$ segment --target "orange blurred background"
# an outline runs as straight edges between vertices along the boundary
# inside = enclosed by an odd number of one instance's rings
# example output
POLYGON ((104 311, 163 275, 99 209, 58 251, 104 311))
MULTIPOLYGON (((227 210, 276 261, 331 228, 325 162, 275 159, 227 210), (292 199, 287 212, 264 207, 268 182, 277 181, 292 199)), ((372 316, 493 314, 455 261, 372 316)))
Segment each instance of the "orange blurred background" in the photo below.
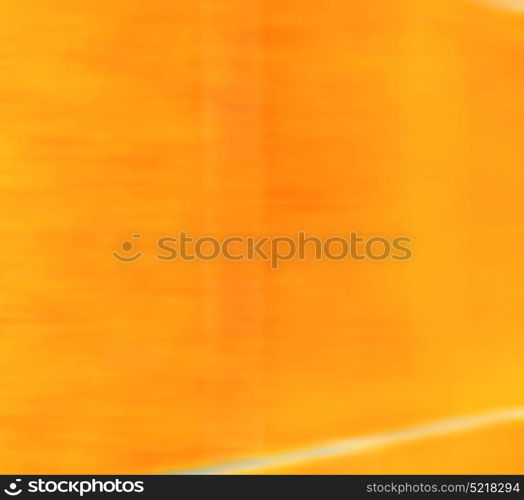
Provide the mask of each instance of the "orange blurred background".
MULTIPOLYGON (((0 337, 1 341, 0 464, 1 473, 151 473, 182 469, 309 446, 328 440, 405 428, 431 420, 524 406, 523 225, 524 15, 463 0, 77 0, 2 0, 0 24, 1 97, 0 182, 0 337), (414 256, 410 262, 288 262, 273 272, 265 262, 159 262, 150 257, 154 238, 183 230, 208 235, 295 235, 299 230, 322 236, 359 233, 412 236, 414 256), (137 246, 145 257, 129 266, 116 261, 110 253, 136 232, 144 236, 137 246)), ((497 427, 270 471, 274 473, 524 473, 522 424, 507 423, 497 427)))

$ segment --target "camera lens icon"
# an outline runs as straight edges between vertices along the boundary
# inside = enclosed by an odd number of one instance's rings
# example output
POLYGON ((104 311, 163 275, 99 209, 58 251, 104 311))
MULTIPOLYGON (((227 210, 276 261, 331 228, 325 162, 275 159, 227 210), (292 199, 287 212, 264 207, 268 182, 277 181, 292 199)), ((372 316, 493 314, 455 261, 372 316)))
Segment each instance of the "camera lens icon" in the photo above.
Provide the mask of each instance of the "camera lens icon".
POLYGON ((19 490, 19 484, 16 484, 21 482, 21 479, 16 479, 15 481, 10 483, 8 487, 9 488, 4 489, 4 491, 7 495, 11 496, 15 496, 19 495, 22 491, 21 487, 19 490))
MULTIPOLYGON (((121 262, 130 263, 135 262, 142 257, 143 253, 139 252, 133 253, 134 246, 132 241, 123 241, 121 244, 121 253, 115 251, 112 253, 113 257, 121 262)), ((134 234, 131 238, 141 238, 141 234, 134 234)))

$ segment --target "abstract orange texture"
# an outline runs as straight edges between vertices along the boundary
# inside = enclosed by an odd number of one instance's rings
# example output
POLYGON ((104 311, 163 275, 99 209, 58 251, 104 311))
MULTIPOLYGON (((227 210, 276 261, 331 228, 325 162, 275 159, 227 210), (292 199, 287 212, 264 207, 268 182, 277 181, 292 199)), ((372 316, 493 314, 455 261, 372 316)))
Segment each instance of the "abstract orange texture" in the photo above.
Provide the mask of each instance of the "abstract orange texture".
MULTIPOLYGON (((524 407, 523 209, 524 157, 524 12, 470 0, 28 0, 1 0, 0 33, 0 473, 149 473, 174 471, 307 447, 335 439, 388 432, 435 420, 524 407), (272 272, 267 262, 160 262, 150 257, 154 238, 183 230, 210 235, 344 235, 354 230, 366 235, 409 235, 414 243, 410 262, 291 261, 272 272), (136 245, 145 257, 131 265, 116 261, 110 253, 134 233, 143 235, 136 245)), ((524 423, 507 423, 373 450, 364 453, 265 470, 272 473, 524 473, 524 423)))

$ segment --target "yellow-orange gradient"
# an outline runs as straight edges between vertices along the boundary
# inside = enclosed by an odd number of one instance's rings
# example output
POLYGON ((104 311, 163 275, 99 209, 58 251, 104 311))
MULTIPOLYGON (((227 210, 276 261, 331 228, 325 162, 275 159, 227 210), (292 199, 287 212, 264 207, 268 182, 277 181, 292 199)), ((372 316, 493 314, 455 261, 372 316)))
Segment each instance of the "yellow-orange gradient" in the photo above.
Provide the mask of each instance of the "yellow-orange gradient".
MULTIPOLYGON (((430 420, 523 406, 524 347, 523 308, 524 15, 463 0, 323 0, 2 0, 0 23, 0 343, 0 473, 144 473, 187 468, 307 446, 323 441, 411 427, 430 420), (289 262, 272 272, 266 262, 160 262, 153 259, 155 238, 183 230, 202 235, 294 235, 300 230, 319 235, 411 235, 415 257, 409 262, 289 262), (134 233, 144 235, 136 246, 146 254, 135 264, 118 263, 110 254, 134 233)), ((412 443, 355 456, 271 471, 359 473, 524 472, 523 429, 516 423, 412 443)))

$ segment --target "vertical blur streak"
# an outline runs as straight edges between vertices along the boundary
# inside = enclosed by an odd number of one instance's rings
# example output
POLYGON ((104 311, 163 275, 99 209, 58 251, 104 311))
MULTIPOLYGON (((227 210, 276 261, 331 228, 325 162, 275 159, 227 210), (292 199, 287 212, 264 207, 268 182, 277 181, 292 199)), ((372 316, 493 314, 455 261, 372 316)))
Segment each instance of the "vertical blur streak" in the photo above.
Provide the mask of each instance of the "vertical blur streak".
MULTIPOLYGON (((524 17, 504 3, 463 0, 256 0, 78 0, 28 0, 24 3, 2 0, 0 24, 0 232, 0 388, 0 473, 130 473, 185 469, 308 447, 347 436, 376 435, 438 419, 522 407, 524 339, 522 246, 524 237, 522 197, 524 149, 521 132, 524 115, 524 17), (154 259, 156 238, 183 231, 199 236, 295 236, 299 230, 322 237, 358 232, 365 236, 411 236, 415 257, 409 262, 286 262, 275 272, 265 262, 161 262, 154 259), (124 265, 110 255, 135 233, 135 248, 145 253, 138 262, 124 265)), ((297 467, 281 465, 270 472, 327 473, 522 473, 522 424, 514 421, 492 426, 297 467)))
MULTIPOLYGON (((201 233, 218 235, 223 238, 229 235, 240 235, 264 231, 264 171, 262 87, 263 80, 260 24, 262 20, 259 2, 224 3, 212 1, 197 2, 198 15, 196 27, 199 33, 200 97, 201 171, 202 189, 194 195, 195 210, 202 218, 201 233)), ((263 265, 227 265, 219 262, 212 266, 204 266, 201 271, 202 336, 203 342, 201 346, 203 386, 202 403, 205 409, 199 439, 207 453, 214 455, 234 453, 238 442, 242 446, 238 452, 245 452, 245 445, 254 451, 260 448, 263 435, 263 420, 255 413, 244 413, 244 406, 261 407, 261 379, 264 375, 264 307, 265 295, 263 265), (224 428, 228 428, 228 438, 217 440, 224 428)))

